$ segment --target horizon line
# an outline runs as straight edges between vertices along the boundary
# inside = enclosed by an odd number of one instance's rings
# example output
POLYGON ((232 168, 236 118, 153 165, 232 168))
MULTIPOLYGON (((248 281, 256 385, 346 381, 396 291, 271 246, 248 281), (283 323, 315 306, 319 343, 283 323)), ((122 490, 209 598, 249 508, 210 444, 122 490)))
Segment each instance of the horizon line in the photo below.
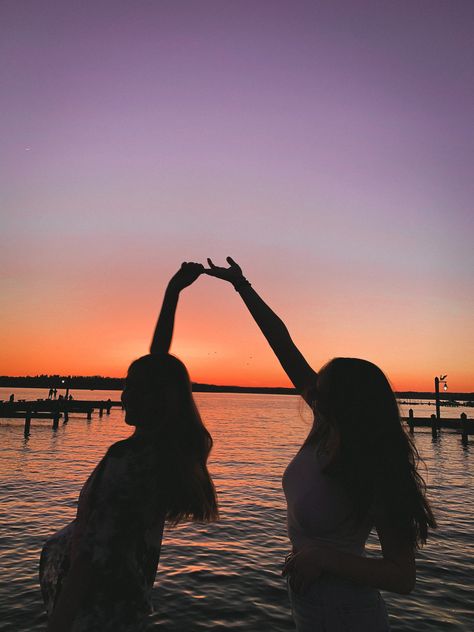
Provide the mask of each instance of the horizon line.
MULTIPOLYGON (((80 375, 40 374, 36 375, 16 376, 0 375, 0 387, 15 387, 15 384, 1 383, 11 380, 76 380, 95 380, 125 381, 126 377, 114 377, 98 375, 86 376, 80 375)), ((297 388, 290 386, 256 386, 229 384, 223 385, 191 381, 192 386, 221 390, 228 389, 245 390, 249 392, 264 391, 271 391, 298 394, 297 388)), ((420 394, 435 394, 435 392, 430 390, 394 390, 395 395, 420 394)), ((474 391, 453 391, 449 393, 440 393, 441 399, 443 396, 466 395, 470 395, 474 397, 474 391)), ((87 388, 87 386, 70 386, 70 388, 78 390, 122 390, 119 388, 102 389, 100 388, 87 388)), ((40 385, 42 386, 32 386, 29 388, 48 388, 48 386, 40 385)), ((66 386, 61 387, 66 389, 66 386)))

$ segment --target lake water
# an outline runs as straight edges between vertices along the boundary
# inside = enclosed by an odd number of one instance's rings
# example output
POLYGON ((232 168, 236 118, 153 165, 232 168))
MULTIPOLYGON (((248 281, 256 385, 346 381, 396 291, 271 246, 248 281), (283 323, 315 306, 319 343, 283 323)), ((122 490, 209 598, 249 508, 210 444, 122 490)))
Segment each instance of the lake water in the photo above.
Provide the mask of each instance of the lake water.
MULTIPOLYGON (((204 420, 215 441, 209 465, 219 494, 221 521, 207 526, 187 525, 165 531, 160 567, 154 589, 153 629, 177 632, 219 631, 236 632, 288 632, 293 631, 285 585, 280 575, 282 562, 289 549, 285 524, 285 503, 281 485, 281 475, 309 430, 312 417, 296 396, 199 393, 195 395, 204 420)), ((50 420, 32 419, 30 438, 24 440, 22 419, 0 419, 0 631, 33 632, 45 629, 46 621, 38 585, 38 558, 44 540, 75 517, 77 494, 88 475, 111 443, 127 436, 131 431, 123 422, 123 411, 116 409, 101 419, 96 412, 88 423, 84 415, 70 415, 69 423, 53 433, 50 420)), ((440 526, 418 557, 418 581, 414 592, 408 596, 385 594, 393 630, 473 631, 474 609, 472 570, 474 566, 474 535, 473 437, 464 448, 457 433, 444 431, 434 443, 429 428, 415 431, 415 440, 428 468, 429 494, 440 526)), ((35 389, 0 389, 0 399, 8 399, 9 393, 30 399, 48 395, 35 389)), ((74 392, 76 399, 118 399, 118 391, 74 392)), ((445 409, 441 415, 456 417, 464 410, 471 419, 473 409, 445 409)), ((414 406, 415 415, 431 415, 434 406, 414 406)), ((377 550, 377 540, 372 537, 368 548, 377 550)))

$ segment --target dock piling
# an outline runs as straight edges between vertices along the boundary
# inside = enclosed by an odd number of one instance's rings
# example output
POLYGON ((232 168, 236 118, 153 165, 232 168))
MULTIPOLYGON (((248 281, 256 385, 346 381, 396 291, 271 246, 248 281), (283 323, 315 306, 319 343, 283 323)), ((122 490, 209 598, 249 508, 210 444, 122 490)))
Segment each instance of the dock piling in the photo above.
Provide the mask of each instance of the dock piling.
POLYGON ((461 420, 461 425, 462 431, 461 438, 461 442, 464 446, 468 445, 468 426, 467 417, 466 413, 462 413, 460 416, 461 420))
POLYGON ((414 434, 414 428, 415 426, 413 409, 410 408, 409 411, 409 415, 408 422, 409 430, 410 434, 414 434))
POLYGON ((438 436, 438 429, 437 416, 434 414, 432 414, 431 417, 431 424, 432 436, 435 440, 438 436))
POLYGON ((27 409, 25 417, 24 432, 24 436, 27 437, 30 435, 31 417, 31 409, 27 409))
POLYGON ((53 430, 57 430, 58 428, 60 415, 59 411, 55 411, 53 417, 53 423, 52 428, 53 430))

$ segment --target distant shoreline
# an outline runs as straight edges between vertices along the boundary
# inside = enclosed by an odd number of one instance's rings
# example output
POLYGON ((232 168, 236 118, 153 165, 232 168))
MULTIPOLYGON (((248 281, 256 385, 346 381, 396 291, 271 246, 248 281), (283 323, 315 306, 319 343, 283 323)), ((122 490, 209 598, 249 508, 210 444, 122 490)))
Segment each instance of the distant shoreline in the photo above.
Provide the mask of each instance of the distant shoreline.
MULTIPOLYGON (((77 376, 41 375, 39 376, 0 376, 0 387, 21 388, 38 388, 47 389, 54 387, 61 389, 67 386, 72 390, 123 390, 125 378, 116 378, 97 376, 77 376)), ((193 383, 193 392, 231 393, 297 395, 296 389, 283 387, 261 387, 205 384, 199 383, 193 383)), ((397 398, 414 399, 434 399, 434 392, 401 391, 395 393, 397 398)), ((440 393, 441 399, 467 401, 474 400, 474 393, 449 392, 451 393, 440 393)))

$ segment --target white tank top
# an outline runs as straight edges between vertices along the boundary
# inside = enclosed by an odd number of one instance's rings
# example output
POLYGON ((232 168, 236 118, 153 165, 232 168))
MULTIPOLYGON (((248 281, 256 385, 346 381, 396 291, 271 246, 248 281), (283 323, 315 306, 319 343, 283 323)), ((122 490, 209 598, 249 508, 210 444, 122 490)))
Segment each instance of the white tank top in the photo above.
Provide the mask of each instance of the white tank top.
POLYGON ((328 475, 322 472, 325 462, 323 457, 317 454, 314 446, 307 445, 301 449, 286 468, 283 477, 283 487, 287 502, 287 512, 288 534, 294 550, 299 552, 303 547, 313 544, 330 546, 339 550, 358 555, 364 555, 366 541, 373 525, 369 519, 362 523, 356 520, 353 514, 353 506, 348 495, 339 483, 328 475))

